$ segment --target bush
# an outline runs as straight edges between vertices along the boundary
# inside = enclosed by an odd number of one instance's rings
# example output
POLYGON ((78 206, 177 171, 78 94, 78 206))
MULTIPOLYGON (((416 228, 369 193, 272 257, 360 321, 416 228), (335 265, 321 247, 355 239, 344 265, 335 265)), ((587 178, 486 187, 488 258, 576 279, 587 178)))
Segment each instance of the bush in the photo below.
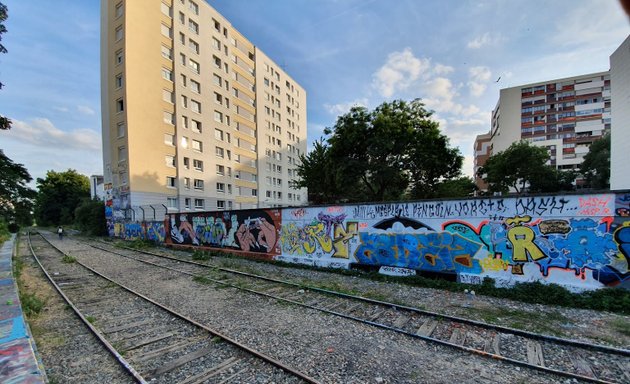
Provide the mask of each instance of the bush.
POLYGON ((103 202, 95 199, 96 200, 85 200, 75 209, 75 224, 78 229, 88 235, 95 236, 103 236, 107 234, 105 214, 105 207, 103 202))
POLYGON ((19 230, 19 225, 15 223, 12 223, 8 224, 8 231, 11 233, 17 233, 19 230))

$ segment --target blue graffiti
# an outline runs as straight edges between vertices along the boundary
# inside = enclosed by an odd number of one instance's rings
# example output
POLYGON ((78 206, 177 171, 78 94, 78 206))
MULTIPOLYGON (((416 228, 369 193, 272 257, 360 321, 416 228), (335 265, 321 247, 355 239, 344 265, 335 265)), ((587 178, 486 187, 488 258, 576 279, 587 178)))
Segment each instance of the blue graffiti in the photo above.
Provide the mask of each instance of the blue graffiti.
POLYGON ((359 233, 360 244, 356 251, 355 256, 360 263, 369 265, 402 267, 437 272, 452 272, 481 273, 481 268, 477 260, 474 260, 474 256, 483 246, 457 234, 452 234, 447 232, 437 233, 365 233, 359 233))

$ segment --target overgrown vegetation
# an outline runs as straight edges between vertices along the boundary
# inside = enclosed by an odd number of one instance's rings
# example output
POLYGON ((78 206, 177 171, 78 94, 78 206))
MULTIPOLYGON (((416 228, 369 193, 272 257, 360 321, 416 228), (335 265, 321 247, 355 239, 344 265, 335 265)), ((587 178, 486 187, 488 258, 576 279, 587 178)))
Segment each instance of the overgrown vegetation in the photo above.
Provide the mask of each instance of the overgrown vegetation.
POLYGON ((23 312, 29 317, 35 316, 39 314, 43 308, 45 304, 45 302, 37 297, 34 293, 21 293, 24 291, 20 290, 20 294, 19 295, 22 308, 23 312))
POLYGON ((62 262, 70 264, 76 262, 76 258, 72 256, 68 255, 64 255, 62 259, 62 262))
POLYGON ((117 247, 125 247, 132 248, 138 250, 145 250, 157 247, 157 246, 154 242, 150 240, 138 239, 133 239, 135 240, 127 241, 117 241, 114 245, 117 247))
POLYGON ((92 200, 85 200, 75 209, 75 226, 86 235, 91 236, 103 236, 107 234, 105 212, 105 208, 103 202, 97 199, 92 200))

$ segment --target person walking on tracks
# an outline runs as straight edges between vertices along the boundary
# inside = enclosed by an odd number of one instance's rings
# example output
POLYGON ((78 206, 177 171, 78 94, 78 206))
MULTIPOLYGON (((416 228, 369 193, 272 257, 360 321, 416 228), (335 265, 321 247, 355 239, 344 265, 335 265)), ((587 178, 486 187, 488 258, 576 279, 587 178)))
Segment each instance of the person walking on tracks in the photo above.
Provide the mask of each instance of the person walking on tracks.
POLYGON ((62 227, 63 226, 59 226, 57 230, 58 235, 60 240, 63 240, 64 230, 62 227))

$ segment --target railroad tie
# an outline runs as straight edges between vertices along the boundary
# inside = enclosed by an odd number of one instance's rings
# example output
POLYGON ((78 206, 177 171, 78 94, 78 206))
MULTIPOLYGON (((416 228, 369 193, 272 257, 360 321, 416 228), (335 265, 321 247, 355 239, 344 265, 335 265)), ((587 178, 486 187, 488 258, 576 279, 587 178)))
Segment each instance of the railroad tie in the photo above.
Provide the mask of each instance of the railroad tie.
POLYGON ((144 374, 145 378, 149 380, 157 377, 165 373, 175 369, 181 366, 212 352, 212 351, 216 350, 216 345, 212 345, 187 354, 179 358, 162 365, 159 367, 149 371, 144 374))
POLYGON ((229 382, 233 379, 237 377, 248 370, 248 368, 245 368, 241 370, 232 375, 217 384, 224 384, 229 382))
POLYGON ((126 330, 133 328, 138 327, 152 323, 155 320, 151 319, 147 319, 149 320, 144 320, 135 322, 127 323, 126 324, 114 327, 103 329, 102 332, 106 334, 123 331, 126 330))
POLYGON ((416 333, 418 335, 430 337, 436 328, 438 324, 438 321, 433 319, 427 319, 419 328, 416 333))
POLYGON ((496 333, 490 337, 486 339, 485 344, 484 351, 498 355, 500 355, 500 334, 496 333))
POLYGON ((198 384, 202 383, 215 376, 224 372, 240 362, 240 359, 235 357, 231 357, 218 364, 196 375, 190 377, 184 381, 178 384, 198 384))
POLYGON ((527 341, 527 359, 530 364, 537 365, 543 367, 545 366, 544 361, 542 346, 539 342, 531 340, 527 341))
POLYGON ((133 360, 135 362, 140 363, 174 352, 184 349, 189 348, 201 340, 191 340, 187 339, 181 341, 174 344, 170 344, 164 347, 154 350, 148 352, 143 354, 134 355, 133 360))
POLYGON ((466 338, 466 334, 462 329, 458 328, 454 328, 452 332, 450 337, 449 342, 453 344, 462 345, 464 344, 466 338))
POLYGON ((591 366, 588 361, 581 356, 574 354, 570 354, 570 358, 577 372, 581 375, 589 377, 596 377, 591 366))
POLYGON ((399 329, 403 327, 404 325, 408 323, 411 318, 407 316, 403 315, 402 315, 398 317, 393 324, 394 327, 399 329))
POLYGON ((129 351, 137 349, 156 342, 157 342, 171 337, 175 335, 172 333, 166 333, 159 336, 142 340, 135 344, 124 347, 122 348, 126 351, 129 351))

